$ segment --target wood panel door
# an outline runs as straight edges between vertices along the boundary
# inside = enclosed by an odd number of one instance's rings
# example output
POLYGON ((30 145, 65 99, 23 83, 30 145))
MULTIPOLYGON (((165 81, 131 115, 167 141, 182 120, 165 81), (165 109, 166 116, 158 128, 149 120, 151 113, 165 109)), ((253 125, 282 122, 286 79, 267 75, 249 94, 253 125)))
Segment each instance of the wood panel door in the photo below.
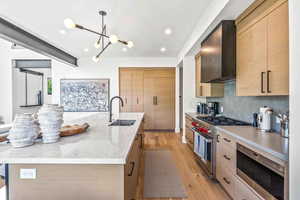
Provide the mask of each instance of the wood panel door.
POLYGON ((144 110, 144 73, 143 69, 134 69, 132 73, 132 112, 143 112, 144 110))
POLYGON ((267 71, 269 78, 269 88, 268 95, 289 95, 289 41, 288 8, 288 1, 282 4, 276 9, 268 16, 268 71, 267 71))
POLYGON ((156 69, 152 68, 153 69, 145 69, 144 74, 144 101, 145 123, 145 130, 175 130, 175 68, 169 69, 160 68, 156 69))
POLYGON ((246 30, 242 32, 238 32, 237 39, 237 75, 236 79, 237 83, 237 96, 265 96, 267 93, 266 89, 267 53, 267 19, 265 18, 246 30))
POLYGON ((155 115, 154 116, 155 112, 154 106, 155 102, 155 78, 151 77, 144 77, 144 111, 145 115, 144 120, 144 129, 148 130, 153 129, 155 129, 155 123, 153 119, 154 119, 155 115))
POLYGON ((173 77, 159 77, 154 79, 155 95, 154 116, 153 121, 154 119, 154 125, 155 129, 169 130, 173 130, 175 127, 175 78, 173 77))
POLYGON ((120 97, 124 100, 124 106, 122 107, 120 107, 120 111, 123 112, 131 112, 132 110, 132 106, 133 100, 132 95, 132 82, 133 72, 132 70, 124 69, 120 69, 119 72, 119 93, 120 97))

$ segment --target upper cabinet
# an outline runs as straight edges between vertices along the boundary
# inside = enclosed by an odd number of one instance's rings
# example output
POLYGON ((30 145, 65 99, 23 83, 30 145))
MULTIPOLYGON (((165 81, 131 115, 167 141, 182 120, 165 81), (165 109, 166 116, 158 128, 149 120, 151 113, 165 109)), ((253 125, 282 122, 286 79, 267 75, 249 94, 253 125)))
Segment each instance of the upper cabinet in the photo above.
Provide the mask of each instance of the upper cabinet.
POLYGON ((223 97, 224 95, 224 84, 220 83, 202 83, 201 80, 201 55, 199 52, 195 57, 195 75, 196 75, 195 79, 196 81, 195 85, 196 91, 195 90, 196 97, 223 97))
POLYGON ((285 0, 277 0, 277 1, 266 1, 257 7, 243 19, 237 22, 237 96, 261 96, 284 95, 289 95, 289 52, 288 21, 288 2, 285 0), (268 4, 272 2, 272 6, 268 4))

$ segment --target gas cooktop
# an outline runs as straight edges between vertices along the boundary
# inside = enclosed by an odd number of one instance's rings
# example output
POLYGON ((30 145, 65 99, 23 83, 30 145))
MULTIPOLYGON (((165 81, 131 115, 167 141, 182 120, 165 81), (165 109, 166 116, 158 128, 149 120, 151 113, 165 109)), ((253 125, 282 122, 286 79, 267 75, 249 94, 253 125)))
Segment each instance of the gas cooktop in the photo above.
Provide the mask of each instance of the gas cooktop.
POLYGON ((209 117, 197 117, 197 119, 198 119, 212 125, 219 126, 248 126, 252 124, 245 122, 238 120, 221 116, 223 117, 211 117, 207 116, 209 117))

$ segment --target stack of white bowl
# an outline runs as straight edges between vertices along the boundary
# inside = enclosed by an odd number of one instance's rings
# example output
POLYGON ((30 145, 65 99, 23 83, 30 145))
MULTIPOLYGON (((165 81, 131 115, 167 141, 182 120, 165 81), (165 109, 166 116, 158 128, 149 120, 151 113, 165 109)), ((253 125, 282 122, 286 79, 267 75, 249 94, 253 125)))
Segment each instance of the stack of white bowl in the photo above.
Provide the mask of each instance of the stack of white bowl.
POLYGON ((32 114, 17 114, 14 121, 11 129, 10 129, 8 138, 12 146, 18 148, 32 145, 37 137, 38 137, 38 127, 34 122, 34 118, 33 120, 32 114))
POLYGON ((58 141, 60 137, 60 130, 63 123, 63 107, 59 106, 56 104, 44 104, 38 113, 38 118, 42 134, 42 137, 43 143, 54 143, 58 141))

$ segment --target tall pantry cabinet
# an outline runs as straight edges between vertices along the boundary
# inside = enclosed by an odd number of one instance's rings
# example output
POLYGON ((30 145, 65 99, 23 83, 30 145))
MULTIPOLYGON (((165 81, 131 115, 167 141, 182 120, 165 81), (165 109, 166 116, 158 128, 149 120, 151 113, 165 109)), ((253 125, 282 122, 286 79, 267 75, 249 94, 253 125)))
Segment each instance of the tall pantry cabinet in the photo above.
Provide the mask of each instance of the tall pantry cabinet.
POLYGON ((120 68, 119 73, 119 92, 124 101, 124 107, 120 107, 120 112, 145 112, 145 121, 144 126, 145 130, 175 130, 175 68, 120 68))

